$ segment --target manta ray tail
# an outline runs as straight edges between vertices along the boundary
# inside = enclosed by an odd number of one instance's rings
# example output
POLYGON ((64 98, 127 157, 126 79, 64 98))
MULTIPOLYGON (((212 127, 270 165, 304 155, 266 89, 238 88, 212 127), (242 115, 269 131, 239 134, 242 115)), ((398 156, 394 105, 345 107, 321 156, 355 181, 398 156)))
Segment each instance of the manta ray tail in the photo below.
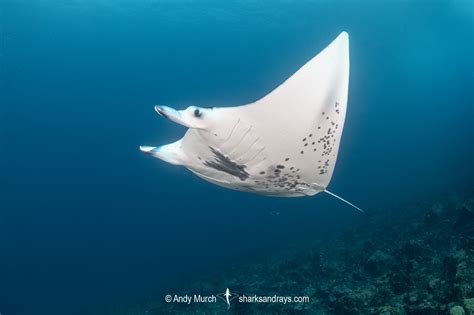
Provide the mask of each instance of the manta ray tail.
POLYGON ((371 215, 365 211, 348 201, 337 195, 327 190, 325 190, 323 191, 330 195, 340 200, 349 205, 358 211, 367 216, 372 217, 372 215, 371 215))

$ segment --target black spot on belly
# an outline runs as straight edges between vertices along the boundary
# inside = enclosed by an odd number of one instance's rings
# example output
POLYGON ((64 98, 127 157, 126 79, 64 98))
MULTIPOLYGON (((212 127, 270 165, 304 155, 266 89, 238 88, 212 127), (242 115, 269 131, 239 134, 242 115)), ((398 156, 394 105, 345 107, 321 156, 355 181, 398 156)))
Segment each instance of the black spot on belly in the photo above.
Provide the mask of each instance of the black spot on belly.
POLYGON ((300 154, 304 154, 304 151, 300 151, 300 154))
POLYGON ((285 161, 289 161, 289 158, 285 158, 285 161))
POLYGON ((207 161, 203 162, 204 165, 229 174, 239 178, 240 180, 244 181, 250 176, 245 169, 247 165, 241 165, 231 160, 225 155, 221 153, 212 147, 209 147, 211 151, 214 155, 214 161, 207 161))
POLYGON ((280 165, 275 166, 279 169, 284 169, 285 167, 286 166, 280 165))
POLYGON ((263 171, 259 172, 259 174, 264 175, 265 173, 266 172, 263 171))

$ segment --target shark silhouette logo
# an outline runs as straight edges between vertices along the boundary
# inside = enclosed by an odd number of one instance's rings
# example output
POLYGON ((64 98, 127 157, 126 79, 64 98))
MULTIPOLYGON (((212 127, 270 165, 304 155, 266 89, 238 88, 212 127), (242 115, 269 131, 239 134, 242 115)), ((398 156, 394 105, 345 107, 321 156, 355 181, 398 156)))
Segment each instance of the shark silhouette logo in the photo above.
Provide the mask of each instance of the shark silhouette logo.
POLYGON ((230 291, 227 287, 225 291, 226 292, 215 295, 218 297, 222 300, 227 304, 227 309, 231 308, 230 307, 230 302, 235 299, 240 295, 236 293, 230 291))
POLYGON ((229 308, 230 306, 230 299, 229 299, 231 296, 230 291, 227 287, 225 294, 224 295, 226 299, 226 301, 228 305, 229 308))

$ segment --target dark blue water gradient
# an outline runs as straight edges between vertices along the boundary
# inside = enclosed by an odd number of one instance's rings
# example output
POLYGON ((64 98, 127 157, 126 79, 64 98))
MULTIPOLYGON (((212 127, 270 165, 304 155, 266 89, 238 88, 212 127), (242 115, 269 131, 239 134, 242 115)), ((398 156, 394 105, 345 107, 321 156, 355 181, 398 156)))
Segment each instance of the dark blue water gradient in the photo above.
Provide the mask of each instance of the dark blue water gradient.
POLYGON ((255 259, 318 237, 320 229, 331 229, 364 219, 332 197, 320 195, 313 198, 276 199, 235 192, 205 183, 182 168, 174 167, 141 154, 137 146, 166 144, 180 138, 185 130, 157 116, 152 110, 155 103, 183 108, 189 105, 229 106, 253 102, 273 89, 344 30, 350 34, 351 70, 348 114, 338 162, 330 190, 373 212, 399 206, 405 202, 438 200, 444 195, 464 192, 473 187, 473 10, 468 1, 224 1, 43 1, 9 0, 0 2, 1 61, 0 140, 0 313, 8 315, 39 314, 78 314, 98 304, 126 301, 169 288, 179 280, 226 267, 229 262, 251 262, 255 259), (282 213, 278 216, 269 215, 274 210, 282 213))

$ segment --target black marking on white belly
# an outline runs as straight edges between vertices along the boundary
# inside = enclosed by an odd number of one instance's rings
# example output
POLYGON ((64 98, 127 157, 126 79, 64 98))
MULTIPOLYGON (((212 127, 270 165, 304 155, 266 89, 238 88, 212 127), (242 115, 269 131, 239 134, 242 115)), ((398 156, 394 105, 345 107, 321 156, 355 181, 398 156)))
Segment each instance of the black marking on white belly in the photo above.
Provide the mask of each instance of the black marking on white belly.
POLYGON ((204 165, 229 174, 233 176, 238 177, 241 181, 245 181, 249 177, 249 173, 245 169, 247 165, 239 164, 233 161, 228 157, 209 145, 210 150, 214 155, 214 161, 207 161, 203 162, 204 165))
POLYGON ((310 188, 310 185, 306 183, 302 177, 300 169, 289 163, 285 163, 291 159, 285 158, 280 164, 272 165, 265 169, 259 172, 260 176, 256 178, 253 178, 253 182, 256 187, 255 190, 274 193, 277 194, 284 194, 288 192, 297 193, 301 193, 310 188))

